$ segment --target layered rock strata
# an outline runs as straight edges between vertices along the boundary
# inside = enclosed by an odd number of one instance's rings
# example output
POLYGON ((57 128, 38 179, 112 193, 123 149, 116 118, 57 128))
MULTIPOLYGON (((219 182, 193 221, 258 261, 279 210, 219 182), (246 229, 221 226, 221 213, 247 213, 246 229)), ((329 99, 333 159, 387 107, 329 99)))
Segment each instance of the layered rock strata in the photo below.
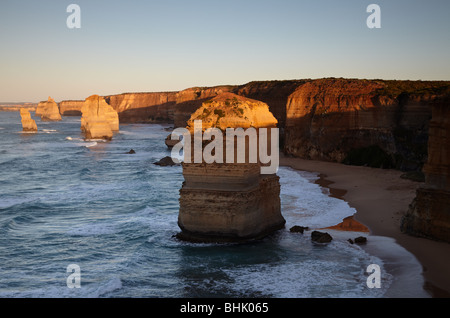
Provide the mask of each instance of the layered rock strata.
POLYGON ((420 170, 427 157, 428 124, 431 117, 431 104, 441 93, 449 90, 449 82, 420 82, 343 79, 322 79, 309 81, 301 85, 290 95, 286 106, 285 153, 302 158, 340 162, 406 170, 420 170))
POLYGON ((113 136, 113 132, 119 131, 119 118, 117 112, 108 104, 106 102, 104 98, 97 95, 92 95, 86 99, 82 108, 81 129, 84 132, 87 139, 105 139, 110 140, 113 136))
POLYGON ((23 129, 23 131, 32 132, 37 132, 37 126, 35 120, 32 119, 30 113, 28 109, 20 109, 21 121, 23 129))
MULTIPOLYGON (((261 163, 251 163, 248 158, 242 163, 206 163, 204 159, 199 163, 183 163, 183 174, 185 181, 180 192, 180 208, 178 222, 182 232, 177 235, 181 239, 197 242, 238 242, 261 238, 283 227, 285 222, 280 209, 280 189, 279 178, 276 174, 266 175, 261 175, 261 163)), ((221 94, 209 102, 205 102, 201 108, 196 111, 188 122, 188 128, 192 133, 194 120, 203 120, 203 131, 209 128, 243 128, 252 127, 257 128, 274 127, 277 122, 270 112, 266 104, 231 94, 221 94)), ((196 138, 191 138, 193 148, 196 138)), ((238 149, 235 142, 234 146, 235 154, 238 149)), ((222 156, 226 157, 225 145, 222 156)), ((203 148, 210 144, 205 142, 203 148)))
POLYGON ((81 109, 83 106, 85 101, 81 100, 69 100, 65 101, 61 101, 58 105, 59 105, 60 113, 63 116, 81 116, 82 114, 81 109))
POLYGON ((418 188, 416 197, 412 203, 408 212, 403 218, 401 227, 404 232, 412 235, 450 242, 450 95, 434 103, 429 135, 428 152, 428 160, 423 170, 425 174, 426 178, 425 184, 418 188))
POLYGON ((119 115, 120 122, 127 123, 148 123, 169 122, 173 122, 174 107, 176 103, 177 92, 154 92, 150 93, 127 93, 116 95, 105 96, 106 101, 119 115))
POLYGON ((60 121, 61 117, 58 105, 51 97, 48 97, 48 100, 44 102, 44 101, 39 103, 36 109, 35 115, 40 116, 42 121, 60 121))

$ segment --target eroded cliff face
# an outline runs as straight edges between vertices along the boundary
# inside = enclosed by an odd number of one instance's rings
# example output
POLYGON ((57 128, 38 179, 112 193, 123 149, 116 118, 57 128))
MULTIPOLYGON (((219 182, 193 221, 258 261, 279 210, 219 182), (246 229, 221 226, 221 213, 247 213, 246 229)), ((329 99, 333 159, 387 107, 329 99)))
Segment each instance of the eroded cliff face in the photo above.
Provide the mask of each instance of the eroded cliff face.
POLYGON ((235 88, 233 93, 266 103, 269 107, 270 111, 278 121, 278 127, 283 130, 286 124, 286 106, 290 95, 301 85, 307 82, 309 80, 289 80, 287 81, 257 81, 248 83, 235 88))
POLYGON ((35 120, 32 119, 30 113, 28 109, 20 109, 21 121, 23 129, 23 131, 32 132, 37 132, 37 126, 35 120))
POLYGON ((169 122, 173 122, 174 107, 176 103, 177 92, 155 92, 153 93, 127 93, 116 95, 105 96, 105 100, 109 104, 118 112, 120 121, 124 123, 146 123, 169 122))
POLYGON ((59 121, 61 120, 61 116, 59 110, 58 104, 50 97, 48 97, 48 100, 44 102, 44 101, 39 103, 36 109, 36 110, 35 114, 39 116, 40 116, 42 121, 59 121))
POLYGON ((60 113, 63 116, 81 116, 82 114, 81 109, 83 106, 85 101, 81 100, 69 100, 65 101, 61 101, 58 105, 59 105, 60 113))
POLYGON ((428 126, 431 115, 430 103, 449 87, 449 82, 421 82, 342 79, 322 79, 307 82, 296 89, 289 97, 286 108, 285 153, 303 158, 341 162, 352 164, 372 164, 365 161, 364 155, 373 157, 373 166, 406 170, 420 170, 427 157, 428 126))
POLYGON ((119 118, 117 112, 108 104, 106 102, 104 98, 97 95, 92 95, 86 99, 81 110, 82 112, 81 125, 81 129, 84 133, 87 139, 105 139, 110 140, 113 136, 113 132, 119 131, 119 118))
MULTIPOLYGON (((283 227, 286 222, 281 214, 280 203, 280 188, 279 177, 275 175, 261 175, 260 164, 250 162, 247 157, 244 163, 206 163, 203 159, 202 163, 183 163, 183 174, 185 181, 180 192, 180 208, 178 222, 182 232, 177 236, 181 239, 198 242, 230 242, 251 240, 265 236, 283 227)), ((223 93, 204 103, 192 116, 188 122, 188 130, 193 134, 193 123, 197 120, 202 120, 205 124, 201 129, 216 128, 220 129, 231 128, 244 128, 253 127, 257 128, 274 127, 277 121, 269 111, 266 104, 229 93, 223 93)), ((223 154, 226 158, 226 139, 223 143, 223 154)), ((191 138, 191 144, 194 150, 195 138, 191 138)), ((204 142, 202 151, 208 146, 209 142, 204 142)), ((237 151, 235 142, 234 154, 237 151)))
POLYGON ((404 232, 412 235, 450 242, 450 95, 433 103, 432 118, 429 131, 428 158, 423 170, 425 174, 426 178, 425 184, 418 189, 416 197, 411 205, 409 210, 403 218, 401 227, 404 232))

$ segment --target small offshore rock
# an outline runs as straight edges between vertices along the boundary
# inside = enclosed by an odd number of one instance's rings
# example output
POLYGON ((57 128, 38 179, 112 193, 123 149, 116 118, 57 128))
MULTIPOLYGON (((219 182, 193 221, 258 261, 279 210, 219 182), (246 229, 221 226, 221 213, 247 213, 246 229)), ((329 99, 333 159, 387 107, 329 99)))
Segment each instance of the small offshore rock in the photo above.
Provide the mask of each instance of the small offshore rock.
POLYGON ((167 156, 168 157, 165 157, 159 161, 154 163, 155 165, 164 166, 170 166, 179 165, 173 161, 171 157, 167 156))
POLYGON ((354 244, 354 241, 352 239, 348 239, 348 241, 350 244, 354 244))
POLYGON ((131 149, 130 151, 125 153, 126 154, 136 154, 135 150, 131 149))
POLYGON ((310 229, 308 227, 298 226, 292 226, 294 227, 290 228, 290 232, 293 233, 299 233, 303 234, 305 230, 306 230, 310 229))
POLYGON ((319 243, 327 243, 331 242, 333 238, 332 237, 330 234, 317 231, 313 231, 315 232, 312 232, 311 237, 312 241, 319 243))
POLYGON ((367 238, 365 237, 361 237, 363 236, 355 238, 355 240, 354 240, 356 244, 365 244, 367 242, 367 238))
POLYGON ((174 147, 174 146, 180 142, 180 140, 172 139, 172 134, 171 134, 166 137, 165 142, 166 146, 170 149, 174 147))

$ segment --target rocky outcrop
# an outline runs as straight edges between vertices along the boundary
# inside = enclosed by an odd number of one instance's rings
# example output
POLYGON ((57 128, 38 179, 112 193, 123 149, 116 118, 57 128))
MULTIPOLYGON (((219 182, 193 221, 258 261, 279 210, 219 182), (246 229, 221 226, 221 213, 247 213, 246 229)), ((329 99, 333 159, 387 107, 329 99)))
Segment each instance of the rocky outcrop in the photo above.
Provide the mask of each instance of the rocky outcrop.
POLYGON ((185 127, 187 124, 187 122, 191 117, 194 112, 202 106, 204 102, 213 98, 223 93, 230 92, 234 89, 234 86, 215 86, 217 87, 205 88, 195 87, 184 90, 177 93, 177 97, 174 116, 174 123, 175 127, 185 127))
POLYGON ((108 104, 106 102, 104 98, 97 95, 93 95, 86 99, 82 108, 81 129, 84 132, 87 139, 105 139, 110 140, 113 136, 113 132, 119 131, 119 118, 117 112, 108 104))
MULTIPOLYGON (((283 227, 285 223, 280 210, 280 190, 279 177, 275 175, 261 175, 260 164, 247 161, 243 163, 206 163, 203 159, 202 163, 183 163, 183 174, 185 181, 180 192, 180 208, 178 222, 182 232, 177 235, 181 239, 197 242, 236 242, 251 240, 265 236, 283 227)), ((202 107, 195 112, 188 122, 188 129, 192 132, 192 123, 196 120, 202 120, 205 124, 203 130, 210 128, 244 128, 252 126, 256 128, 271 127, 276 126, 276 120, 268 110, 268 105, 233 94, 226 93, 219 95, 210 101, 203 103, 202 107)), ((208 141, 203 146, 208 146, 208 141)), ((191 138, 193 144, 195 138, 191 138)))
POLYGON ((322 243, 329 243, 333 240, 332 236, 328 233, 321 232, 317 231, 313 231, 311 234, 311 239, 313 242, 322 243))
POLYGON ((58 105, 50 96, 47 101, 43 101, 39 103, 36 109, 35 115, 40 116, 42 121, 60 121, 61 117, 58 105))
POLYGON ((172 139, 172 134, 171 134, 166 137, 165 142, 166 146, 170 149, 174 147, 174 146, 180 142, 180 138, 179 136, 177 141, 177 139, 172 139))
POLYGON ((81 100, 69 100, 65 101, 61 101, 58 105, 59 105, 60 113, 63 116, 81 116, 82 114, 81 109, 83 106, 85 101, 81 100))
POLYGON ((405 170, 417 170, 421 168, 427 157, 428 126, 431 115, 431 102, 444 91, 449 90, 449 82, 423 82, 340 79, 322 79, 309 81, 300 86, 288 97, 284 153, 303 158, 370 165, 375 167, 394 168, 405 170), (370 162, 364 162, 367 156, 370 162))
POLYGON ((32 119, 30 113, 28 109, 20 109, 21 121, 23 129, 23 131, 32 132, 37 132, 37 126, 35 120, 32 119))
POLYGON ((236 95, 232 93, 223 93, 210 100, 203 103, 201 107, 194 112, 187 123, 189 129, 193 130, 195 120, 202 120, 204 130, 211 128, 218 128, 222 130, 229 128, 272 127, 277 124, 277 120, 269 110, 268 105, 262 102, 236 95))
POLYGON ((403 232, 413 235, 450 242, 450 136, 450 95, 435 102, 433 106, 432 119, 430 123, 430 127, 428 149, 428 160, 423 170, 426 178, 425 184, 418 188, 416 197, 412 203, 409 210, 402 220, 401 228, 403 232))
POLYGON ((167 156, 154 163, 155 165, 162 166, 175 166, 180 164, 176 162, 174 162, 172 158, 168 156, 167 156))

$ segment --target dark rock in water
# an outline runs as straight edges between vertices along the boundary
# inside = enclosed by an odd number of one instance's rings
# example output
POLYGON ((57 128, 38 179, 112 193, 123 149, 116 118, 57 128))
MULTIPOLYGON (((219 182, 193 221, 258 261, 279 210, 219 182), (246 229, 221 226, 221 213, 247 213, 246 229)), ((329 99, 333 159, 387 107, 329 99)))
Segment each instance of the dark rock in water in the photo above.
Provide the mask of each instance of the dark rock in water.
POLYGON ((135 154, 136 153, 132 148, 130 151, 125 153, 126 154, 135 154))
POLYGON ((299 233, 303 234, 305 230, 306 230, 310 229, 308 227, 296 226, 292 226, 294 227, 290 228, 290 232, 295 233, 299 233))
POLYGON ((333 238, 327 233, 323 233, 318 231, 314 231, 313 233, 312 231, 311 237, 312 241, 319 243, 327 243, 331 242, 333 238))
POLYGON ((180 140, 172 139, 172 134, 171 134, 166 137, 165 142, 166 146, 170 149, 174 147, 174 146, 180 142, 180 140))
POLYGON ((352 239, 348 239, 348 241, 350 244, 354 244, 354 241, 352 239))
POLYGON ((175 163, 172 159, 172 158, 168 156, 166 157, 165 157, 159 161, 154 163, 155 165, 164 166, 171 166, 178 165, 178 163, 175 163))
POLYGON ((367 238, 365 237, 359 237, 355 238, 354 242, 357 244, 365 244, 367 242, 367 238))

